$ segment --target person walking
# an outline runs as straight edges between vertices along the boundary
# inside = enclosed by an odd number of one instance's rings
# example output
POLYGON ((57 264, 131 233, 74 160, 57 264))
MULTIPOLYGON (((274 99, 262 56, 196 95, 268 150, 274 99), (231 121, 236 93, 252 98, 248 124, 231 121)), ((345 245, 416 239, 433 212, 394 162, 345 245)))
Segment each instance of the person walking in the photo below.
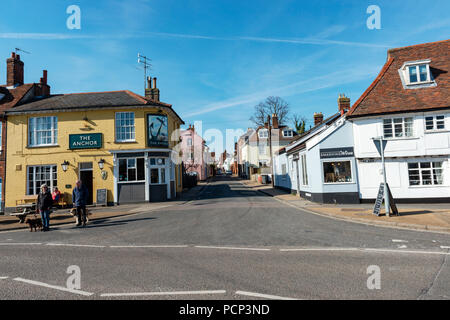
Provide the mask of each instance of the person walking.
POLYGON ((72 195, 72 199, 74 208, 76 208, 77 218, 77 222, 76 226, 80 226, 82 223, 83 227, 86 225, 87 216, 86 205, 88 200, 89 194, 89 190, 83 185, 82 181, 78 180, 74 189, 73 190, 72 195))
POLYGON ((41 191, 38 196, 37 201, 37 209, 38 213, 40 213, 42 221, 43 227, 43 231, 49 231, 50 229, 49 225, 50 223, 50 208, 52 207, 53 203, 53 199, 51 194, 46 184, 42 184, 44 185, 41 185, 41 191))

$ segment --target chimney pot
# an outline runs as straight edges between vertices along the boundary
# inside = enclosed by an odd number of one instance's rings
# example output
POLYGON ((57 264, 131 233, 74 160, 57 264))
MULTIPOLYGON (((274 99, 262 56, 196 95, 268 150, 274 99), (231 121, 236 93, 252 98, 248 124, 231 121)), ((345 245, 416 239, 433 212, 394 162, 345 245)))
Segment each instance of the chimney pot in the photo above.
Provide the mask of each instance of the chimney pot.
POLYGON ((279 123, 277 114, 273 113, 275 114, 272 114, 272 126, 274 129, 278 129, 279 127, 279 123))
POLYGON ((11 57, 6 60, 7 64, 7 86, 19 86, 24 84, 24 64, 20 59, 20 55, 16 55, 13 51, 11 57))
POLYGON ((351 106, 350 102, 350 98, 346 97, 345 94, 340 94, 338 98, 338 108, 341 114, 342 115, 343 115, 347 112, 348 112, 351 106))
POLYGON ((314 124, 315 126, 321 124, 323 122, 323 118, 324 118, 323 114, 321 112, 319 113, 314 113, 314 124))

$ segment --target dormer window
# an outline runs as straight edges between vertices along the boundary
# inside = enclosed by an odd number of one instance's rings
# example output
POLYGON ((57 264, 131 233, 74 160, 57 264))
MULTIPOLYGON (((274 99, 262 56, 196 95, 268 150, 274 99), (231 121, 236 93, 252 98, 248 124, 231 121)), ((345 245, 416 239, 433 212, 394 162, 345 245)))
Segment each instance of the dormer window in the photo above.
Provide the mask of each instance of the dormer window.
POLYGON ((429 65, 425 64, 420 65, 412 66, 408 67, 409 71, 409 80, 410 84, 416 84, 420 83, 429 82, 430 80, 429 69, 429 65))
POLYGON ((419 61, 405 62, 399 71, 402 82, 405 89, 415 89, 419 88, 433 86, 437 86, 430 71, 430 66, 431 60, 421 60, 419 61))
POLYGON ((283 130, 283 137, 293 137, 293 131, 289 129, 285 129, 287 130, 283 130))
POLYGON ((268 138, 268 130, 266 129, 262 129, 261 131, 260 129, 258 133, 259 137, 260 138, 268 138))

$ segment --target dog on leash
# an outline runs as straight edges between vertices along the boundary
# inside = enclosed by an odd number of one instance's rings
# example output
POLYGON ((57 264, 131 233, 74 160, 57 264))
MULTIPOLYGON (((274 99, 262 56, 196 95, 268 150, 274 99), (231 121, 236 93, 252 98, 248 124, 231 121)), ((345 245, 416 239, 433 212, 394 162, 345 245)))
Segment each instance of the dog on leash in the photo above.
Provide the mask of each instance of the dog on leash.
POLYGON ((26 224, 28 224, 30 228, 30 232, 33 232, 33 228, 36 233, 38 228, 41 232, 43 230, 43 226, 42 221, 40 218, 27 218, 26 220, 26 224))
MULTIPOLYGON (((80 223, 79 222, 78 219, 77 210, 76 208, 72 208, 71 210, 70 208, 70 213, 74 218, 75 216, 76 224, 80 223)), ((89 216, 92 215, 92 214, 89 209, 86 208, 86 223, 90 222, 89 221, 89 216)))

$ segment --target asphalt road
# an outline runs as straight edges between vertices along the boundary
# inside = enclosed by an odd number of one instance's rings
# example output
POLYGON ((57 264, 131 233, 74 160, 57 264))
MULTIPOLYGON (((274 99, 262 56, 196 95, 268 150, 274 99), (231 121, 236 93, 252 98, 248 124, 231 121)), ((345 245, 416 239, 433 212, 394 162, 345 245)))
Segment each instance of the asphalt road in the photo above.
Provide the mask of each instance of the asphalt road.
POLYGON ((82 229, 69 226, 56 228, 46 233, 32 233, 25 231, 0 233, 0 299, 252 299, 275 298, 314 299, 450 299, 450 270, 449 261, 450 235, 370 226, 327 218, 294 208, 256 191, 231 178, 221 177, 206 186, 196 199, 182 205, 170 205, 164 209, 93 223, 82 229), (72 265, 79 266, 81 273, 81 290, 66 290, 67 268, 72 265), (367 285, 369 266, 379 266, 381 289, 370 290, 367 285))

